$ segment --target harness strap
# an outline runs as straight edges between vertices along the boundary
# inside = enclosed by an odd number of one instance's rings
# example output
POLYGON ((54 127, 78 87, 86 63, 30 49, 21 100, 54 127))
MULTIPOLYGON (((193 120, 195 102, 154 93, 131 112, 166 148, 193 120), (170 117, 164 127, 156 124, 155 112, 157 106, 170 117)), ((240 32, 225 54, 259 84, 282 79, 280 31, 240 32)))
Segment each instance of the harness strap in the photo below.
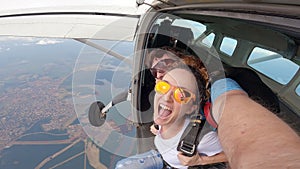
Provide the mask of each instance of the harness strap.
POLYGON ((194 155, 197 151, 197 147, 199 143, 199 135, 203 127, 205 122, 205 118, 203 115, 199 114, 198 115, 191 117, 191 121, 190 122, 184 131, 184 132, 181 137, 179 143, 177 147, 177 150, 181 152, 185 155, 190 157, 194 155))
POLYGON ((173 167, 170 165, 164 160, 163 159, 163 164, 164 164, 162 169, 178 169, 174 167, 173 167))

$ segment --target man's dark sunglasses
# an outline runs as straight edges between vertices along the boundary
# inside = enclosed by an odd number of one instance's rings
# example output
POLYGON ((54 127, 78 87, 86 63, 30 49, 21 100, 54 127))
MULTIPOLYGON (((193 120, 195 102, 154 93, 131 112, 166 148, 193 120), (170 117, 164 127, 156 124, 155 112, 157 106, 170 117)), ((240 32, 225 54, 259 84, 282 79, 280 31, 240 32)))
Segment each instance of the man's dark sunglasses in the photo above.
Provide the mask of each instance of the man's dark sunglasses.
POLYGON ((154 78, 160 79, 165 75, 166 71, 162 69, 150 68, 151 74, 152 74, 154 78), (162 74, 162 77, 158 77, 158 73, 162 74))
POLYGON ((159 73, 164 75, 166 72, 166 71, 170 65, 174 63, 177 60, 171 59, 165 59, 160 61, 156 64, 156 65, 151 68, 150 69, 152 75, 156 78, 157 78, 157 74, 159 73))

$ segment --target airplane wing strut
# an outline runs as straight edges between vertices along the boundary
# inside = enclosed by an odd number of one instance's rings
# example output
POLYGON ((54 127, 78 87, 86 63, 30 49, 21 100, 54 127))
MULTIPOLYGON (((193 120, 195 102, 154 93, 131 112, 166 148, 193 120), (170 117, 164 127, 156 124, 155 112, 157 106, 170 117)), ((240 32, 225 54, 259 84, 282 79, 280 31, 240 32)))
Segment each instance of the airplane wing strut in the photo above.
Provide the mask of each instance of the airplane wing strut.
POLYGON ((88 40, 89 39, 73 39, 76 40, 90 46, 100 50, 104 52, 109 54, 109 55, 113 56, 118 59, 123 61, 129 64, 131 64, 131 59, 129 59, 123 56, 118 53, 115 52, 100 45, 88 40))

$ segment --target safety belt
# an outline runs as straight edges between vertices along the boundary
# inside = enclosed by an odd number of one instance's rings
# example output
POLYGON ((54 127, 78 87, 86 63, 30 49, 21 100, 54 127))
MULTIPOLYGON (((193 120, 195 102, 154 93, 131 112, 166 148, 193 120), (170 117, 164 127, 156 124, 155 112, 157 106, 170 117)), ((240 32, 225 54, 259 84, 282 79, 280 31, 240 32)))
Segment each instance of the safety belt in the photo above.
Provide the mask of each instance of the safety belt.
POLYGON ((204 112, 205 113, 201 112, 199 114, 192 116, 190 122, 184 131, 180 139, 179 143, 177 147, 177 150, 181 152, 185 155, 190 157, 194 155, 197 151, 197 147, 199 143, 200 138, 200 134, 206 121, 205 115, 203 115, 208 113, 205 111, 210 111, 210 105, 212 105, 208 102, 207 102, 204 107, 204 112))

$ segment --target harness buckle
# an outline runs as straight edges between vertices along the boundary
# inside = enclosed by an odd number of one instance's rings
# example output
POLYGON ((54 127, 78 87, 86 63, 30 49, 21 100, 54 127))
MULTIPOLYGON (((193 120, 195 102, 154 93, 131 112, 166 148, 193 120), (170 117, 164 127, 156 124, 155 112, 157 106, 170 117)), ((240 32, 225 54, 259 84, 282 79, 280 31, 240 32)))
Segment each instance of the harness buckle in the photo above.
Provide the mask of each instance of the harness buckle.
POLYGON ((180 151, 184 153, 185 155, 190 157, 194 155, 196 146, 195 144, 190 144, 183 141, 185 140, 182 140, 179 147, 178 147, 180 151))

